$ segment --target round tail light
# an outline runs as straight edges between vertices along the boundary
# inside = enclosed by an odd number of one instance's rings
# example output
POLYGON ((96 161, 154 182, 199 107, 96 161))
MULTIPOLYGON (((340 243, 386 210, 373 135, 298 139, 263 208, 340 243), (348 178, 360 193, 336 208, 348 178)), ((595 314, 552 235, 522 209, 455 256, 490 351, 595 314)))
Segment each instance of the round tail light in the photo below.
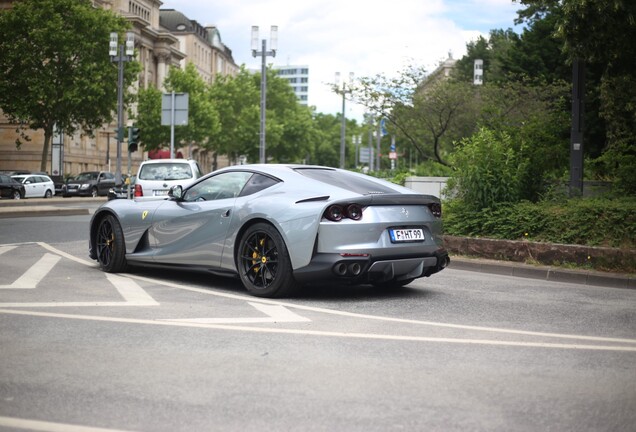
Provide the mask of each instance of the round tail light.
POLYGON ((341 220, 343 216, 343 212, 342 208, 338 205, 332 205, 327 208, 327 209, 325 213, 325 217, 330 220, 333 221, 339 221, 341 220))
POLYGON ((356 204, 351 204, 346 207, 346 211, 347 217, 353 220, 360 220, 362 217, 362 208, 360 205, 356 204))

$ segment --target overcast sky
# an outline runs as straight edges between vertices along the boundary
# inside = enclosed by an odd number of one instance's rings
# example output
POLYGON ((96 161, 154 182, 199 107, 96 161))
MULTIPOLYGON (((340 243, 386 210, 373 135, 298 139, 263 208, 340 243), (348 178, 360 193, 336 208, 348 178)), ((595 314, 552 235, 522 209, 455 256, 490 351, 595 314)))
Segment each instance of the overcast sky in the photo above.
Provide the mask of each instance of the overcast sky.
MULTIPOLYGON (((330 90, 329 84, 335 82, 335 73, 339 71, 346 79, 352 71, 356 77, 380 75, 394 76, 408 65, 423 66, 429 73, 452 53, 453 58, 461 58, 466 52, 466 43, 482 35, 487 36, 490 30, 512 28, 520 5, 510 0, 268 0, 163 0, 162 9, 175 9, 203 25, 215 25, 219 29, 223 43, 231 49, 236 63, 252 69, 260 69, 260 58, 252 58, 250 36, 252 24, 260 27, 260 40, 269 38, 270 26, 278 25, 278 49, 275 58, 268 57, 267 61, 276 65, 307 65, 309 69, 309 104, 316 106, 318 112, 334 114, 342 110, 342 98, 330 90)), ((363 108, 350 103, 346 107, 347 117, 362 118, 363 108)))

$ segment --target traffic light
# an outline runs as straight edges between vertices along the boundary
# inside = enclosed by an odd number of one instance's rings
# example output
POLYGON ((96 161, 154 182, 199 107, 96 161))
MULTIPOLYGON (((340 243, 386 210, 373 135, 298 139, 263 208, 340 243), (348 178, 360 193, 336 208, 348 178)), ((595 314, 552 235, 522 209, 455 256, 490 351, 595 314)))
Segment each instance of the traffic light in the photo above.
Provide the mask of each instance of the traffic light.
POLYGON ((135 152, 139 149, 138 148, 140 137, 140 129, 136 127, 132 127, 129 129, 128 150, 130 153, 135 152))

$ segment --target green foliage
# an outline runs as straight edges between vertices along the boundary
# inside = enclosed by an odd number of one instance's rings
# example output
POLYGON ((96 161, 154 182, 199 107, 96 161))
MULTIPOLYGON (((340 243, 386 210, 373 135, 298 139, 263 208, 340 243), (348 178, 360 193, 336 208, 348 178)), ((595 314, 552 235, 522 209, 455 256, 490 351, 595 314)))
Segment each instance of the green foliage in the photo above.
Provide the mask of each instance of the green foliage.
POLYGON ((444 203, 444 232, 450 235, 516 240, 525 239, 535 241, 568 244, 630 248, 636 248, 636 199, 632 198, 614 199, 601 198, 571 199, 562 202, 543 201, 538 203, 523 201, 513 204, 505 203, 475 211, 458 198, 444 203))
MULTIPOLYGON (((188 93, 189 101, 188 125, 175 127, 175 148, 179 144, 186 145, 197 143, 200 147, 213 150, 212 138, 220 132, 221 127, 218 112, 209 95, 209 87, 198 73, 196 66, 192 63, 187 63, 185 69, 171 68, 164 84, 167 92, 188 93)), ((164 127, 169 131, 170 127, 164 127)))
MULTIPOLYGON (((45 136, 42 154, 41 170, 45 171, 54 124, 66 134, 72 134, 79 128, 85 133, 91 135, 93 130, 110 121, 117 105, 117 65, 110 61, 108 53, 109 35, 111 31, 122 33, 129 27, 125 19, 101 8, 95 8, 89 0, 25 0, 13 2, 11 9, 0 12, 0 107, 11 123, 36 130, 43 129, 45 136)), ((127 62, 125 73, 125 88, 130 85, 140 70, 137 62, 127 62)))
POLYGON ((218 76, 212 84, 210 88, 211 99, 216 107, 220 117, 221 131, 215 138, 215 145, 219 153, 228 155, 232 161, 241 155, 250 155, 253 161, 258 161, 260 87, 255 86, 252 75, 242 66, 237 76, 218 76))
POLYGON ((482 129, 469 139, 461 140, 455 152, 451 156, 451 160, 455 169, 448 182, 449 191, 455 196, 461 199, 466 206, 475 212, 499 203, 511 203, 519 201, 522 194, 521 185, 528 164, 514 149, 509 135, 505 132, 499 134, 487 129, 482 129))
POLYGON ((170 135, 169 127, 161 126, 161 114, 162 92, 153 85, 145 89, 140 89, 138 93, 137 116, 135 121, 136 125, 141 131, 141 143, 145 151, 159 149, 169 144, 170 135))

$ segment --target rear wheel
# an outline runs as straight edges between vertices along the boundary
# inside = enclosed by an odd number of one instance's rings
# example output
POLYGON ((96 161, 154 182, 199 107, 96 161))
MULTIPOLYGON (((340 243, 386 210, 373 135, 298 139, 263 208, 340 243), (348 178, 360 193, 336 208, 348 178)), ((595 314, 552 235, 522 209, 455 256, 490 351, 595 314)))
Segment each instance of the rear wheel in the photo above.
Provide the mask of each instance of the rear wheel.
POLYGON ((47 199, 52 197, 52 195, 53 195, 51 190, 49 189, 47 189, 45 193, 45 194, 44 198, 48 198, 47 199))
POLYGON ((280 234, 273 226, 263 223, 259 223, 248 228, 241 238, 236 259, 237 268, 242 282, 250 294, 261 297, 281 297, 289 294, 296 288, 297 284, 293 277, 291 263, 286 246, 280 234))
POLYGON ((125 248, 123 231, 117 219, 113 215, 108 215, 101 219, 97 228, 95 243, 96 247, 97 260, 102 270, 113 273, 125 271, 127 266, 125 255, 125 248))

